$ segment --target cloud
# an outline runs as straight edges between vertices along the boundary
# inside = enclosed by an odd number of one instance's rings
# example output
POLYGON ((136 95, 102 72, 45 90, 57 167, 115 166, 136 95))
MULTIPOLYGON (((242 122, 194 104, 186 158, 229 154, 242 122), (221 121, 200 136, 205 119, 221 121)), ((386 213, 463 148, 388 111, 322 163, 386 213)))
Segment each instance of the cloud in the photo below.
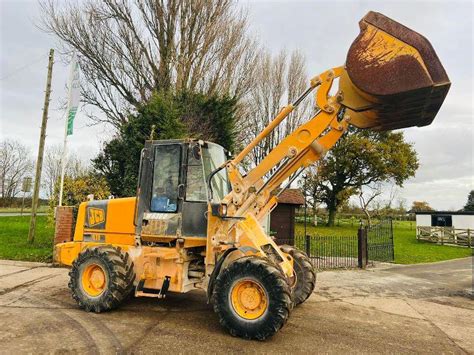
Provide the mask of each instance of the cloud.
POLYGON ((414 144, 420 160, 420 167, 415 178, 406 182, 400 194, 410 205, 413 200, 426 200, 436 209, 460 208, 464 205, 468 193, 473 187, 473 90, 472 86, 473 68, 472 57, 473 45, 472 2, 463 1, 451 2, 425 1, 386 1, 329 2, 289 1, 252 1, 247 3, 252 21, 251 27, 268 46, 276 51, 283 47, 300 50, 306 56, 309 75, 314 76, 330 67, 339 65, 344 62, 347 49, 359 32, 358 21, 370 10, 379 11, 421 33, 429 39, 437 52, 452 82, 451 89, 443 106, 431 126, 405 129, 405 138, 414 144))
POLYGON ((473 189, 473 180, 472 176, 465 176, 463 177, 444 179, 442 178, 431 180, 427 182, 423 182, 415 181, 405 184, 402 195, 410 203, 414 201, 427 201, 430 205, 430 206, 439 210, 459 210, 466 204, 469 191, 473 189))
MULTIPOLYGON (((370 10, 379 11, 425 35, 434 46, 453 84, 445 102, 432 126, 405 130, 406 139, 413 142, 418 153, 421 165, 416 177, 405 184, 401 194, 410 203, 414 200, 427 200, 436 209, 459 208, 463 206, 469 190, 473 188, 473 120, 473 89, 472 85, 473 69, 473 24, 472 16, 473 4, 469 1, 352 1, 241 1, 242 5, 248 8, 251 24, 250 28, 271 51, 278 52, 283 48, 300 50, 307 59, 308 75, 314 76, 330 67, 343 65, 348 47, 359 32, 358 21, 370 10)), ((43 56, 39 61, 0 82, 0 136, 16 138, 31 146, 33 151, 37 150, 46 76, 47 55, 50 48, 57 45, 56 39, 38 30, 32 23, 40 15, 37 1, 0 1, 2 19, 0 23, 1 41, 1 78, 13 72, 18 68, 43 56)), ((65 86, 68 70, 67 66, 59 60, 59 53, 56 53, 56 61, 53 71, 53 90, 47 134, 47 144, 60 144, 63 138, 64 126, 63 112, 59 108, 66 95, 65 86)), ((101 144, 111 136, 112 130, 108 127, 89 127, 85 115, 79 113, 75 123, 75 132, 70 141, 70 148, 86 159, 90 159, 100 150, 101 144)))

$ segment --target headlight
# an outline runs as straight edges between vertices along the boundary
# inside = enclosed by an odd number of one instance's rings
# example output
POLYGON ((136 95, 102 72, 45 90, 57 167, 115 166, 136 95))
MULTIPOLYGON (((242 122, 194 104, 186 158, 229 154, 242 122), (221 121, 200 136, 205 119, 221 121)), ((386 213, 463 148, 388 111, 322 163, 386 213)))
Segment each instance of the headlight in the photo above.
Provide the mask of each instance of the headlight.
POLYGON ((227 214, 227 205, 225 204, 221 204, 219 208, 219 212, 220 216, 225 217, 227 214))

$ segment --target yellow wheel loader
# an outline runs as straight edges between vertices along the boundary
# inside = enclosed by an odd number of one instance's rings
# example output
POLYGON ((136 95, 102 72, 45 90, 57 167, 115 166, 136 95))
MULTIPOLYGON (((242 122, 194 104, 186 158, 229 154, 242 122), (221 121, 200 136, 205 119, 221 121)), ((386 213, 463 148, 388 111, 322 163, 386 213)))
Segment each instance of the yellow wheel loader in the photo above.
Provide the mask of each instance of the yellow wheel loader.
POLYGON ((57 263, 71 266, 69 287, 79 306, 87 311, 101 312, 115 308, 130 295, 161 298, 172 292, 183 293, 198 289, 205 291, 221 323, 232 335, 250 339, 264 339, 274 334, 286 323, 293 307, 305 301, 314 290, 317 279, 308 255, 290 246, 279 247, 264 231, 260 223, 278 203, 278 196, 271 193, 280 186, 287 187, 304 168, 321 159, 344 133, 349 125, 376 130, 389 130, 430 124, 441 106, 450 86, 449 80, 433 48, 423 36, 378 13, 370 12, 360 22, 360 33, 349 49, 345 65, 328 70, 313 78, 307 90, 293 103, 286 106, 258 136, 232 160, 218 144, 191 139, 158 141, 147 141, 141 155, 137 193, 135 197, 84 202, 78 210, 73 240, 56 245, 55 256, 57 263), (316 88, 316 114, 281 141, 260 163, 245 174, 239 169, 245 157, 260 142, 316 88), (332 95, 329 90, 337 79, 339 89, 332 95))

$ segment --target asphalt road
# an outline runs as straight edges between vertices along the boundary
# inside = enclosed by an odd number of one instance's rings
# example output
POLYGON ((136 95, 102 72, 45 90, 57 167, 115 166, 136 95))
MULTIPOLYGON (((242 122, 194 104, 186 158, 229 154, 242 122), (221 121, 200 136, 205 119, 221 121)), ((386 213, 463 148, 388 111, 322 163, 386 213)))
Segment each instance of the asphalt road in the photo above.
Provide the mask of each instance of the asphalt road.
POLYGON ((132 299, 116 311, 100 314, 87 313, 77 308, 67 289, 67 269, 49 268, 42 264, 14 263, 0 260, 0 353, 145 353, 149 352, 158 353, 220 353, 253 352, 276 353, 452 353, 460 354, 474 353, 474 314, 472 257, 441 263, 411 266, 391 266, 362 271, 338 271, 318 273, 317 292, 305 303, 294 310, 287 325, 272 338, 264 342, 248 341, 232 337, 221 328, 211 306, 207 305, 203 293, 197 292, 181 295, 170 295, 165 301, 144 298, 132 299))

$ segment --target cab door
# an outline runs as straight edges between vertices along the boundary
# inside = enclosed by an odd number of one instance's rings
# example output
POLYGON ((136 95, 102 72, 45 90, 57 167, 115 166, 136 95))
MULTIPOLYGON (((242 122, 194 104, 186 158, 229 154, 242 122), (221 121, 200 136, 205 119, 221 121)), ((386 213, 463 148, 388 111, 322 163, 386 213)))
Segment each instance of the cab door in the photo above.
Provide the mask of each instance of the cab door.
POLYGON ((175 237, 181 234, 181 220, 182 198, 184 193, 183 184, 184 174, 183 163, 183 146, 182 142, 174 141, 164 141, 157 144, 147 143, 145 147, 145 152, 142 158, 142 174, 138 194, 138 199, 137 230, 141 235, 142 240, 155 241, 157 237, 175 237))
POLYGON ((197 142, 194 142, 189 145, 187 153, 185 196, 183 203, 182 216, 182 230, 183 236, 207 237, 207 213, 208 209, 207 194, 207 188, 203 166, 201 145, 197 142))

